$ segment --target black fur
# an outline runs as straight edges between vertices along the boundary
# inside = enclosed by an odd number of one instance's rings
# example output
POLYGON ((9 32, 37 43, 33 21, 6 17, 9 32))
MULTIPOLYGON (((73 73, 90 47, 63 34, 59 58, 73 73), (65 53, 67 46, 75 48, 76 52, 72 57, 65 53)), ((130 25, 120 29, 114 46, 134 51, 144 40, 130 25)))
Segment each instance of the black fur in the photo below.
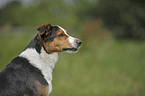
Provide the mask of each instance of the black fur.
POLYGON ((51 26, 50 32, 50 36, 44 37, 46 38, 45 42, 49 42, 48 41, 52 42, 55 38, 57 36, 57 32, 59 28, 56 26, 51 26))
POLYGON ((38 35, 36 35, 36 37, 30 42, 26 48, 26 49, 29 48, 35 48, 38 53, 40 54, 40 52, 42 47, 42 43, 41 42, 39 38, 38 40, 38 35))
POLYGON ((40 71, 41 70, 39 70, 31 65, 27 59, 20 57, 16 57, 16 58, 12 60, 12 61, 0 74, 0 96, 23 96, 23 94, 26 94, 30 96, 34 96, 38 90, 37 89, 35 84, 33 80, 37 80, 43 85, 48 85, 47 81, 44 78, 40 71))

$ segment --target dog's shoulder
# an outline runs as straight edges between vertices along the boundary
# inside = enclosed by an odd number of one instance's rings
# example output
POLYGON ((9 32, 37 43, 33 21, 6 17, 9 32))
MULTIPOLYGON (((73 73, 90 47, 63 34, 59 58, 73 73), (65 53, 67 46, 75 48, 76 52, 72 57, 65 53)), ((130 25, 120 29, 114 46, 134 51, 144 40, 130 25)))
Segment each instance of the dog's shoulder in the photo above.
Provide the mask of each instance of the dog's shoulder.
POLYGON ((39 69, 36 68, 30 64, 28 60, 22 57, 18 57, 14 58, 0 74, 0 87, 1 93, 0 91, 0 96, 21 96, 21 94, 25 94, 33 96, 35 94, 39 92, 37 91, 41 91, 36 87, 41 86, 43 87, 41 88, 47 87, 48 85, 47 81, 44 78, 39 69), (9 92, 7 93, 2 93, 4 92, 9 92), (6 95, 3 95, 4 94, 6 95))

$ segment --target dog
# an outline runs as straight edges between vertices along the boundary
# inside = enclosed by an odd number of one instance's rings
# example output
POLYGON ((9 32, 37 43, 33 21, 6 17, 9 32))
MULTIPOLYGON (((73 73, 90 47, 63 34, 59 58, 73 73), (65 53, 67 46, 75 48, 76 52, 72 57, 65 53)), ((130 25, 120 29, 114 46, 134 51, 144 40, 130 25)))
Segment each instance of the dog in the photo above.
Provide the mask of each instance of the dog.
POLYGON ((20 55, 13 59, 0 74, 0 96, 49 96, 52 90, 52 72, 58 59, 58 53, 61 52, 75 53, 79 49, 82 42, 78 39, 71 36, 67 34, 66 30, 61 27, 57 25, 46 24, 42 24, 41 26, 37 28, 38 32, 36 36, 32 40, 20 55))

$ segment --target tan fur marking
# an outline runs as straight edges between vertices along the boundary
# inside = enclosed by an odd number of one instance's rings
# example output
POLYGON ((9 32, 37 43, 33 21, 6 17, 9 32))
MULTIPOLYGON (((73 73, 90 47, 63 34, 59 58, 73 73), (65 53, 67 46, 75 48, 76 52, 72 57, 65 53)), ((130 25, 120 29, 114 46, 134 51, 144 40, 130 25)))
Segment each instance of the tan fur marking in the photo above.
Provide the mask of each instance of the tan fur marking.
POLYGON ((43 42, 43 44, 48 53, 57 52, 63 52, 63 48, 71 48, 71 45, 67 39, 68 37, 60 28, 57 33, 57 35, 61 34, 62 33, 66 35, 62 37, 57 36, 57 38, 56 36, 53 42, 43 42))
MULTIPOLYGON (((48 92, 48 90, 49 86, 47 85, 40 85, 42 84, 38 81, 34 81, 36 85, 37 89, 37 93, 33 95, 36 96, 47 96, 48 92)), ((22 96, 30 96, 26 94, 25 94, 22 96)))
POLYGON ((49 86, 46 86, 45 89, 45 95, 47 96, 49 88, 49 86))

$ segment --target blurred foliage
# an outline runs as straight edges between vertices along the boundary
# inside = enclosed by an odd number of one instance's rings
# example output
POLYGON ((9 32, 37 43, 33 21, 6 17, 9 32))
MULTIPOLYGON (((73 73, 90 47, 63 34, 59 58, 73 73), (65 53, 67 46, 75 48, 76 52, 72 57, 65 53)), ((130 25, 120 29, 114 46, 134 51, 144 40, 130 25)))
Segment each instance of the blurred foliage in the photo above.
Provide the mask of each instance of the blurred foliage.
POLYGON ((38 26, 43 23, 49 23, 56 24, 64 26, 70 26, 70 25, 76 29, 79 29, 81 25, 82 26, 84 27, 86 22, 95 21, 98 19, 102 19, 103 24, 104 23, 105 27, 109 29, 113 36, 117 38, 126 38, 141 39, 145 39, 145 7, 144 5, 145 1, 139 0, 132 0, 134 1, 128 0, 77 0, 68 0, 70 1, 64 0, 36 0, 34 3, 29 6, 22 6, 22 5, 19 1, 15 1, 11 2, 4 7, 4 8, 0 10, 0 25, 6 25, 8 24, 14 26, 25 26, 23 25, 32 26, 38 26))
MULTIPOLYGON (((144 5, 145 1, 141 0, 107 0, 98 0, 95 2, 91 2, 90 6, 84 8, 83 7, 81 11, 82 12, 78 11, 79 17, 84 19, 85 21, 86 19, 86 17, 93 19, 100 18, 102 19, 106 27, 111 30, 110 32, 117 38, 124 38, 141 39, 145 39, 145 7, 144 5)), ((76 2, 79 2, 81 6, 81 2, 76 0, 76 2)), ((88 5, 87 2, 86 5, 88 5)))
POLYGON ((4 8, 0 10, 0 25, 11 24, 13 26, 21 26, 25 25, 30 26, 37 26, 44 23, 60 24, 63 25, 69 24, 73 24, 75 23, 77 18, 75 16, 73 12, 72 13, 73 8, 67 4, 66 4, 61 0, 41 0, 38 4, 34 2, 34 4, 29 6, 28 6, 23 7, 19 1, 15 1, 11 2, 4 7, 4 8), (57 5, 56 7, 56 3, 57 1, 57 5), (71 19, 72 18, 74 19, 71 19))

